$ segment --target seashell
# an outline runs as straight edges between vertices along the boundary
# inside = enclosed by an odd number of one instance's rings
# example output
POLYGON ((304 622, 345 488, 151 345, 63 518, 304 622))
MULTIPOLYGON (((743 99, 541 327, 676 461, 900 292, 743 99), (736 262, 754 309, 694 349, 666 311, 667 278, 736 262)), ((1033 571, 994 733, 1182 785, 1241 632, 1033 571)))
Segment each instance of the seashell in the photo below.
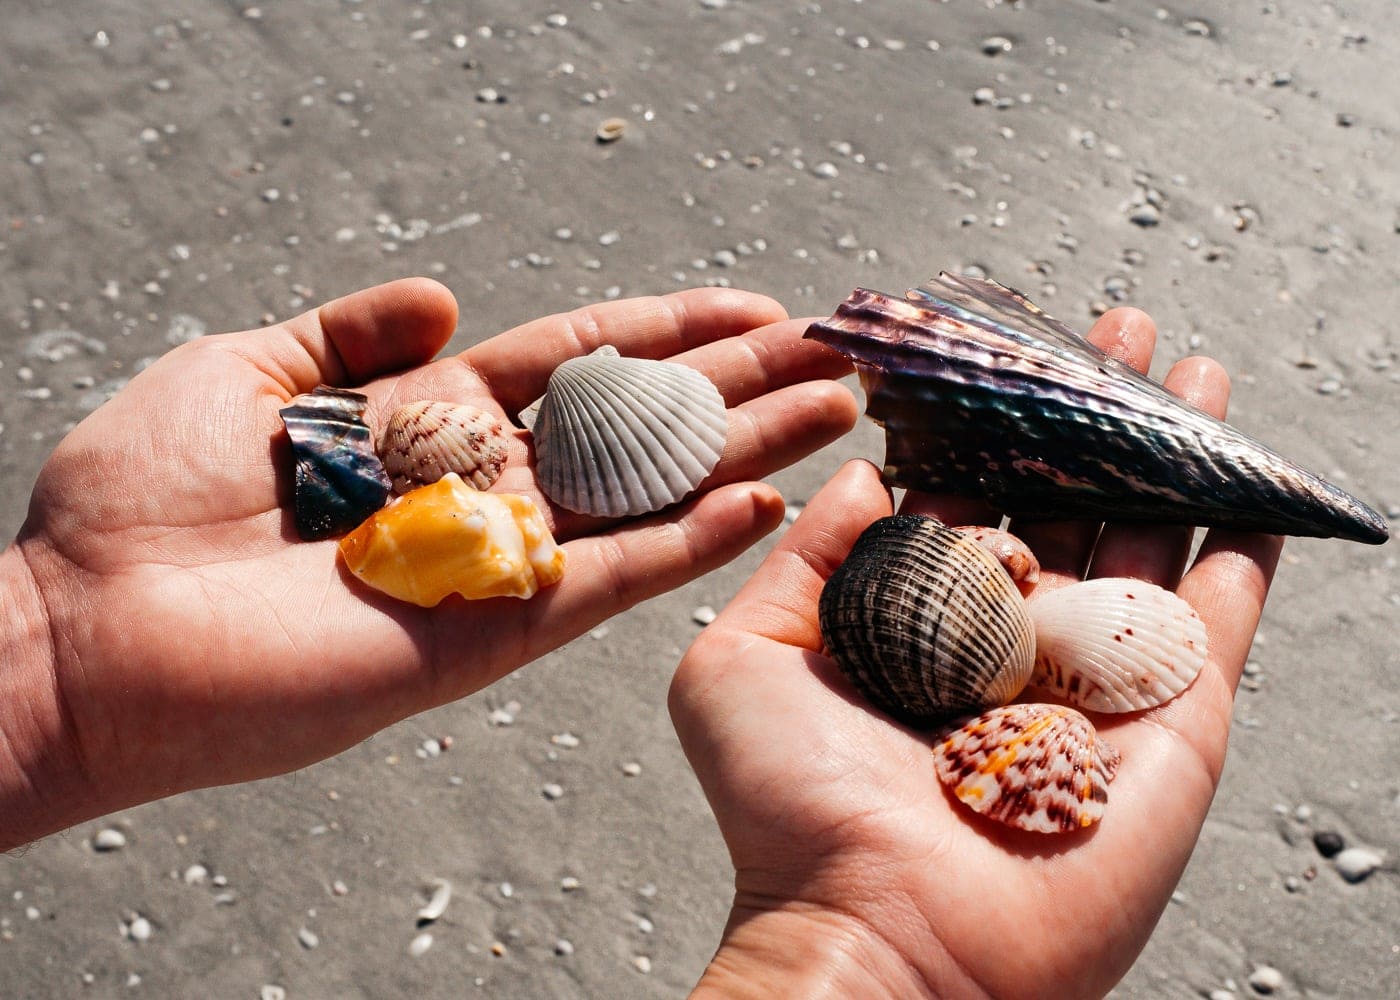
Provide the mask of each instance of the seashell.
POLYGON ((457 473, 447 473, 440 481, 403 495, 339 541, 339 550, 349 571, 371 587, 396 598, 425 607, 433 607, 453 592, 470 599, 504 596, 527 598, 562 578, 565 556, 555 543, 538 507, 526 496, 480 492, 466 485, 457 473))
POLYGON ((1036 636, 1036 656, 1031 685, 1051 691, 1081 708, 1106 713, 1138 711, 1160 705, 1184 691, 1202 669, 1207 657, 1207 634, 1204 624, 1189 603, 1159 586, 1134 579, 1100 578, 1075 583, 1036 597, 1028 605, 1036 636))
POLYGON ((1148 378, 1103 353, 1016 292, 992 281, 944 274, 899 299, 866 289, 855 289, 831 319, 813 324, 805 334, 846 354, 856 362, 868 395, 867 413, 886 428, 885 480, 908 489, 982 497, 997 511, 1014 516, 1161 521, 1381 543, 1389 537, 1386 522, 1375 510, 1226 424, 1190 406, 1148 378))
POLYGON ((476 489, 486 490, 497 480, 507 461, 509 438, 501 420, 475 406, 442 401, 418 401, 401 406, 391 415, 380 437, 379 452, 396 493, 401 494, 436 481, 449 472, 455 472, 476 489))
POLYGON ((848 557, 825 584, 819 603, 819 626, 828 651, 854 686, 878 708, 908 724, 926 725, 1011 701, 1028 682, 1033 664, 1033 633, 1023 597, 994 556, 970 538, 930 517, 898 514, 875 521, 859 536, 848 557))
POLYGON ((562 363, 550 377, 547 391, 533 417, 537 478, 544 493, 556 504, 576 512, 604 517, 632 516, 664 508, 696 489, 718 464, 728 431, 725 404, 716 387, 702 374, 681 364, 619 356, 615 350, 606 349, 562 363))
POLYGON ((602 121, 596 130, 595 137, 598 143, 603 144, 614 142, 622 137, 627 126, 626 120, 618 117, 610 117, 602 121))
POLYGON ((1024 541, 1007 531, 985 526, 973 525, 954 528, 988 550, 998 561, 1010 576, 1023 596, 1028 595, 1035 587, 1039 580, 1040 566, 1038 559, 1024 541))
POLYGON ((955 725, 934 748, 935 768, 939 778, 960 801, 979 813, 1021 830, 1048 833, 1067 832, 1088 827, 1101 818, 1107 801, 1107 788, 1122 760, 1118 751, 1100 738, 1087 718, 1072 708, 1040 704, 1017 704, 1000 707, 955 725))
POLYGON ((285 425, 295 463, 294 515, 299 535, 307 541, 344 534, 384 505, 390 494, 390 484, 363 418, 368 398, 356 392, 322 385, 310 393, 298 395, 279 411, 285 425))

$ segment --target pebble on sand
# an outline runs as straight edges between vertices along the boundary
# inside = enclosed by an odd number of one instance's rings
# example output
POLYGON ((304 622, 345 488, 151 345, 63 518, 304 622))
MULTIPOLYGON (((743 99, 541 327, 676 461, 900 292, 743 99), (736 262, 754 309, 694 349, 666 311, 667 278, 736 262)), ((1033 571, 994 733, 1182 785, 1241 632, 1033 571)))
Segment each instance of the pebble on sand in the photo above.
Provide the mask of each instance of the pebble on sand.
POLYGON ((1319 830, 1314 833, 1313 842, 1316 849, 1324 858, 1334 858, 1345 849, 1345 840, 1339 832, 1332 830, 1319 830))
POLYGON ((108 852, 123 849, 127 844, 127 839, 124 833, 118 829, 109 827, 101 830, 96 834, 93 840, 93 848, 100 852, 108 852))
POLYGON ((1365 847, 1351 847, 1343 850, 1334 857, 1333 862, 1339 874, 1349 883, 1357 883, 1364 880, 1380 867, 1384 860, 1383 856, 1377 852, 1365 847))
POLYGON ((1248 985, 1259 994, 1270 995, 1281 989, 1285 986, 1285 980, 1281 972, 1275 968, 1266 965, 1262 965, 1255 968, 1248 978, 1248 985))

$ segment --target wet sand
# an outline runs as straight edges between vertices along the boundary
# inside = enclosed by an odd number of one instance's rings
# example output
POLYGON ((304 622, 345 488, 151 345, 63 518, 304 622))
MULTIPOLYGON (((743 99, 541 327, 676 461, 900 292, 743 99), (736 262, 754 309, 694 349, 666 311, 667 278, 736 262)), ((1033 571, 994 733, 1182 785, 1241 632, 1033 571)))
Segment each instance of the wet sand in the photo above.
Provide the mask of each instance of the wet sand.
MULTIPOLYGON (((1148 310, 1162 329, 1154 376, 1188 353, 1211 353, 1235 375, 1231 422, 1390 514, 1400 514, 1400 272, 1399 45, 1390 0, 1165 7, 1119 2, 759 4, 755 2, 386 4, 150 4, 114 0, 74 8, 22 2, 9 12, 0 45, 0 199, 6 224, 0 234, 0 526, 16 531, 40 463, 66 430, 172 343, 286 316, 355 288, 414 273, 442 279, 462 302, 456 350, 527 319, 599 299, 723 282, 775 295, 795 315, 828 314, 856 284, 896 291, 941 269, 975 269, 1023 289, 1060 319, 1086 329, 1098 309, 1125 302, 1148 310), (614 115, 628 122, 619 142, 595 142, 598 123, 614 115)), ((182 796, 99 820, 0 861, 0 996, 529 997, 683 996, 714 949, 726 913, 731 872, 717 831, 674 738, 663 704, 671 670, 699 628, 695 609, 722 606, 762 556, 762 547, 723 570, 621 617, 476 696, 403 723, 326 763, 274 780, 182 796), (455 894, 421 956, 408 952, 434 879, 450 880, 455 894), (95 851, 102 829, 121 830, 125 846, 95 851)), ((1259 995, 1246 981, 1260 965, 1279 970, 1282 997, 1400 996, 1400 702, 1394 634, 1400 603, 1394 548, 1297 540, 1289 543, 1237 706, 1227 773, 1194 859, 1150 946, 1114 995, 1125 998, 1259 995), (1385 853, 1382 869, 1350 885, 1312 843, 1319 829, 1385 853)), ((799 507, 847 457, 880 455, 878 431, 868 424, 773 481, 799 507)))

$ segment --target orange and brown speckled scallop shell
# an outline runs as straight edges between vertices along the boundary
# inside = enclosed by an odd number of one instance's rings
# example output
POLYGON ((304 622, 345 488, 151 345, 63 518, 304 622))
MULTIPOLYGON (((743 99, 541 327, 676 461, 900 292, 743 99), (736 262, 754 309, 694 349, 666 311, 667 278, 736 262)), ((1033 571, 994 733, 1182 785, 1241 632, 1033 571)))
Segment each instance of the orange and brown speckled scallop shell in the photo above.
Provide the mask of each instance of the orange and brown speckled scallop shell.
POLYGON ((380 437, 379 452, 396 494, 404 494, 418 487, 436 482, 449 472, 455 473, 472 486, 481 490, 489 488, 500 475, 507 461, 509 437, 502 420, 483 410, 467 404, 425 400, 402 405, 390 417, 380 437))
POLYGON ((933 749, 938 777, 959 800, 978 813, 1018 829, 1048 833, 1068 832, 1091 826, 1102 817, 1107 800, 1107 786, 1116 773, 1121 758, 1118 751, 1100 738, 1087 718, 1072 708, 1042 704, 1015 704, 992 709, 951 729, 933 749))

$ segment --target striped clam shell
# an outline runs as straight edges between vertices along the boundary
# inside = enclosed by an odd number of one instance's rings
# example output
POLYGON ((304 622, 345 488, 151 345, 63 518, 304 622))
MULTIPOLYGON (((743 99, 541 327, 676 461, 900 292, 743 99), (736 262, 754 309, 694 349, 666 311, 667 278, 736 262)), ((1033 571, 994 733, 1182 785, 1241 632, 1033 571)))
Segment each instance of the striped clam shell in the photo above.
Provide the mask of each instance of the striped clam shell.
POLYGON ((1083 709, 1108 713, 1139 711, 1162 704, 1184 691, 1203 667, 1207 653, 1207 636, 1204 624, 1191 606, 1173 593, 1155 585, 1134 579, 1100 578, 1072 584, 1035 597, 1028 605, 1036 636, 1036 660, 1031 685, 1051 691, 1083 709))
POLYGON ((564 362, 553 372, 533 419, 537 478, 544 493, 556 504, 575 512, 604 517, 632 516, 665 508, 695 490, 719 462, 727 434, 726 408, 718 389, 702 373, 678 363, 624 357, 609 348, 564 362))
POLYGON ((999 707, 957 725, 934 746, 935 771, 954 796, 976 812, 1018 829, 1046 833, 1068 832, 1090 826, 1101 818, 1107 802, 1107 786, 1114 776, 1121 758, 1118 751, 1099 737, 1088 719, 1072 708, 1040 704, 1018 704, 999 707))
POLYGON ((825 584, 819 603, 820 628, 827 650, 853 685, 877 707, 907 724, 928 725, 1011 701, 1028 682, 1033 662, 1033 632, 1022 596, 995 557, 966 534, 920 515, 897 515, 876 520, 860 535, 848 557, 825 584))
POLYGON ((396 493, 404 494, 418 487, 436 482, 448 473, 455 473, 476 489, 486 490, 498 479, 507 461, 509 437, 502 421, 488 412, 467 404, 427 400, 404 404, 391 415, 380 437, 379 452, 396 493))

